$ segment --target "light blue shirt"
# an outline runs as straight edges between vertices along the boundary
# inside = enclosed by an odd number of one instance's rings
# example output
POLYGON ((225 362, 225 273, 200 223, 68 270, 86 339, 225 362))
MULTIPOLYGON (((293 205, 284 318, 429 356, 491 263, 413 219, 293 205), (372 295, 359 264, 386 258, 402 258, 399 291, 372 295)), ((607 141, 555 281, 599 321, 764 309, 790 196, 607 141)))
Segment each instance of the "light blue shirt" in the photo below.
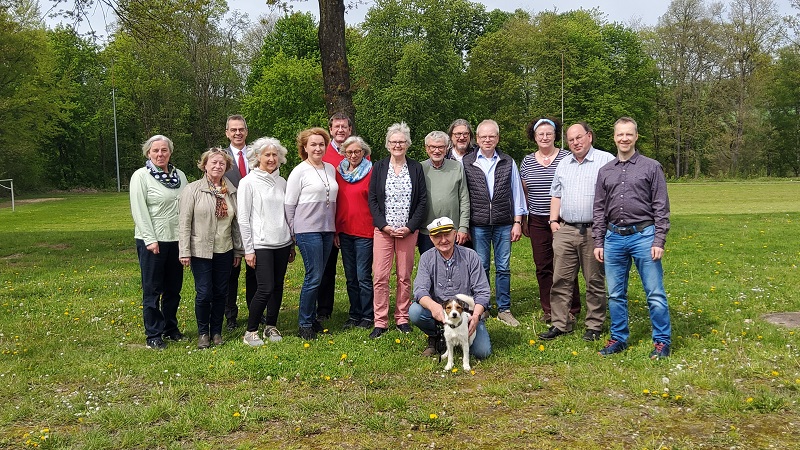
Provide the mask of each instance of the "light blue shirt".
MULTIPOLYGON (((521 178, 516 163, 512 158, 511 190, 515 216, 523 216, 528 214, 528 212, 523 187, 522 189, 521 178)), ((495 170, 499 157, 495 149, 491 158, 486 158, 483 154, 481 150, 478 150, 475 164, 485 173, 488 190, 489 198, 493 200, 493 191, 495 179, 495 170)))
POLYGON ((596 182, 600 168, 615 158, 612 154, 592 147, 582 162, 578 162, 572 153, 564 158, 557 166, 550 190, 550 196, 561 199, 560 216, 563 220, 573 223, 592 223, 593 205, 596 182))

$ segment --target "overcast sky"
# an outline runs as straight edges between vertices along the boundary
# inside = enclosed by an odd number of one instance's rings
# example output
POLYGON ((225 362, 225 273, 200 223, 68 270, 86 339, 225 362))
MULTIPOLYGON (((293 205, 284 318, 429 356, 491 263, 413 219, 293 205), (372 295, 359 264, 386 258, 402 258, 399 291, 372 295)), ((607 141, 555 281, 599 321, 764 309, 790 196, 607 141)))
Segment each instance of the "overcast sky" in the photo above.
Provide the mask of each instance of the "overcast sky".
MULTIPOLYGON (((658 18, 664 14, 670 4, 670 0, 568 0, 486 0, 479 2, 485 4, 487 10, 499 9, 510 12, 520 8, 534 14, 547 10, 562 12, 579 9, 588 9, 597 8, 606 15, 606 19, 611 22, 618 22, 626 25, 637 24, 648 26, 657 24, 658 18)), ((239 10, 248 14, 251 21, 271 11, 265 0, 229 0, 229 8, 239 10)), ((346 22, 351 26, 362 22, 366 13, 375 2, 365 0, 363 5, 347 11, 345 16, 346 22)), ((108 12, 108 18, 104 18, 102 5, 96 5, 91 18, 92 28, 100 34, 104 34, 105 23, 114 20, 108 12)), ((309 11, 318 17, 318 0, 293 0, 288 2, 295 11, 309 11)), ((773 0, 778 7, 778 12, 784 15, 799 13, 792 8, 789 0, 773 0)), ((42 0, 43 13, 52 4, 42 0)), ((49 19, 48 23, 53 25, 60 20, 49 19)), ((88 26, 82 26, 81 31, 89 30, 88 26)), ((706 0, 708 4, 712 0, 706 0)), ((721 0, 727 4, 727 0, 721 0)))

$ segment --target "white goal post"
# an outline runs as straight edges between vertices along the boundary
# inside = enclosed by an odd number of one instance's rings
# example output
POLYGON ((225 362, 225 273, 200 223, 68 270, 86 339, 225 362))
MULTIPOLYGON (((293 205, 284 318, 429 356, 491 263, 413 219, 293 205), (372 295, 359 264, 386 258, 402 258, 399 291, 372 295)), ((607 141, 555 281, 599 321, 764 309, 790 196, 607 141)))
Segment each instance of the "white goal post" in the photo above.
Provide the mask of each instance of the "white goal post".
POLYGON ((0 179, 0 187, 11 190, 11 198, 12 212, 15 211, 15 200, 13 183, 13 179, 0 179), (8 182, 8 185, 4 184, 8 182))

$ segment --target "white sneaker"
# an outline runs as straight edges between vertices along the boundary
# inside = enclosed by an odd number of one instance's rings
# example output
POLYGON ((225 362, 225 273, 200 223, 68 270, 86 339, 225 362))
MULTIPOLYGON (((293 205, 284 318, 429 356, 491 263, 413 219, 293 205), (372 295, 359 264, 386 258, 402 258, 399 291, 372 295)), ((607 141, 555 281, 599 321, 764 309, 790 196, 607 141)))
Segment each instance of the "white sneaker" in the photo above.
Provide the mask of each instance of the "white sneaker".
POLYGON ((282 336, 278 329, 274 326, 266 326, 263 333, 263 338, 272 342, 279 342, 282 340, 282 336))
POLYGON ((512 327, 516 327, 520 325, 517 319, 512 315, 510 311, 504 311, 497 314, 497 318, 504 323, 512 327))
POLYGON ((243 342, 248 345, 252 347, 256 347, 264 345, 263 340, 259 336, 258 331, 251 332, 246 331, 243 338, 243 342))

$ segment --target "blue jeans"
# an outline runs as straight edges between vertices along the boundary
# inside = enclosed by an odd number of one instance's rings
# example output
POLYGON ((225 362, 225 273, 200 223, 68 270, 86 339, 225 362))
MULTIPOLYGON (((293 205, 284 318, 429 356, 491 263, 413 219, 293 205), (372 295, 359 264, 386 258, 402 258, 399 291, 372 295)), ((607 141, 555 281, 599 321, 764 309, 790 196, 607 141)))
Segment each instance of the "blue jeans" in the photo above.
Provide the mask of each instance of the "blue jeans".
POLYGON ((233 265, 234 255, 233 250, 223 253, 214 253, 211 259, 191 257, 191 268, 194 276, 196 293, 195 304, 195 312, 199 334, 221 334, 228 291, 228 286, 230 275, 233 265))
POLYGON ((299 305, 299 327, 304 328, 310 328, 316 319, 316 313, 319 290, 325 268, 333 243, 333 232, 311 232, 307 233, 299 233, 295 235, 296 244, 303 258, 305 273, 304 279, 300 294, 299 305))
POLYGON ((144 325, 147 340, 165 335, 172 335, 178 331, 177 312, 181 298, 180 294, 183 282, 183 268, 178 256, 178 242, 159 242, 159 254, 154 254, 148 250, 143 240, 136 239, 137 252, 141 271, 143 300, 142 305, 144 325))
POLYGON ((631 262, 635 264, 640 276, 646 296, 652 328, 652 338, 654 342, 671 344, 670 316, 663 281, 662 260, 653 260, 651 256, 651 248, 654 240, 655 226, 651 225, 642 231, 626 236, 621 235, 608 230, 605 235, 604 254, 604 266, 609 300, 608 304, 611 323, 611 339, 627 343, 630 335, 628 319, 628 299, 627 294, 631 262))
POLYGON ((345 275, 347 291, 350 303, 349 318, 358 321, 366 319, 372 321, 374 316, 373 299, 372 265, 373 257, 373 239, 354 236, 343 233, 339 233, 340 248, 345 275))
POLYGON ((509 311, 511 306, 510 289, 510 275, 511 233, 512 225, 498 225, 494 226, 476 226, 471 228, 472 239, 474 247, 480 258, 488 280, 489 276, 491 260, 491 250, 494 246, 494 255, 496 276, 495 281, 495 298, 499 312, 509 311))
MULTIPOLYGON (((416 302, 412 302, 409 311, 409 318, 412 324, 419 328, 429 336, 435 336, 442 333, 441 324, 434 319, 430 311, 416 302)), ((475 339, 470 346, 470 354, 479 359, 486 359, 491 353, 491 342, 484 321, 480 320, 475 332, 475 339)))

